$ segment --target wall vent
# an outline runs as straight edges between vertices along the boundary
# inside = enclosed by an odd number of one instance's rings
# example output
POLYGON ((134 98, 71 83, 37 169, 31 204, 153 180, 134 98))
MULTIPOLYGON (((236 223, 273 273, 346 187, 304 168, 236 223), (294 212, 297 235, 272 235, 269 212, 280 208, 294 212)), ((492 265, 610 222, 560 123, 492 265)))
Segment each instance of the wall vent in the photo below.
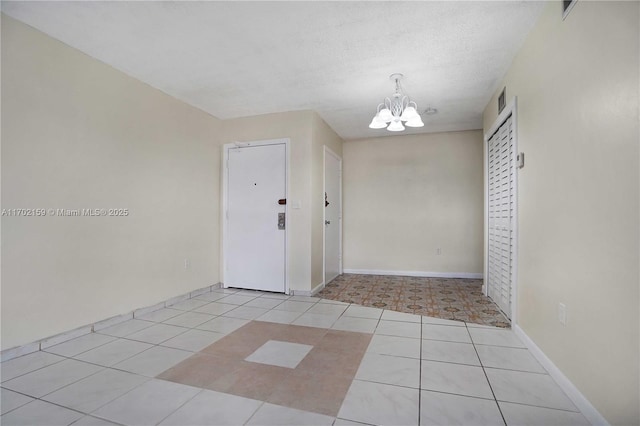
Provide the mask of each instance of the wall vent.
POLYGON ((563 21, 568 15, 577 2, 577 0, 562 0, 563 9, 563 13, 562 17, 563 21))
POLYGON ((498 114, 500 114, 505 107, 506 105, 506 87, 504 87, 498 98, 498 114))

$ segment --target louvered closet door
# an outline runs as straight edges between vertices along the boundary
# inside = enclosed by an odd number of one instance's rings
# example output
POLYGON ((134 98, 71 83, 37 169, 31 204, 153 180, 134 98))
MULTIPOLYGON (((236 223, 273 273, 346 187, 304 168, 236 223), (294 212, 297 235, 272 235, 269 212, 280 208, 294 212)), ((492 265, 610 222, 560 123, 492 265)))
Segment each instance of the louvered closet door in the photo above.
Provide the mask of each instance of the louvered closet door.
POLYGON ((511 313, 511 296, 512 290, 514 262, 515 196, 515 159, 513 142, 512 117, 510 117, 488 141, 488 187, 489 208, 488 263, 488 294, 510 319, 511 313))

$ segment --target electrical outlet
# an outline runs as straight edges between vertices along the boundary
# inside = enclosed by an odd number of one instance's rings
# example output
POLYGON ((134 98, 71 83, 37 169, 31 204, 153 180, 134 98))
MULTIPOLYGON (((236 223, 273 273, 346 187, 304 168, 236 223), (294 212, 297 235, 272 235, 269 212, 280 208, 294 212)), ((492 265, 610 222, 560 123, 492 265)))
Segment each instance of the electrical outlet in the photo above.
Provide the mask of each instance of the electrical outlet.
POLYGON ((442 252, 441 248, 436 248, 436 255, 441 255, 442 253, 442 252))
POLYGON ((191 268, 191 263, 190 259, 186 258, 184 260, 184 269, 187 270, 191 268))
POLYGON ((567 309, 565 304, 563 303, 559 303, 558 310, 558 317, 559 321, 562 325, 566 325, 567 321, 567 309))

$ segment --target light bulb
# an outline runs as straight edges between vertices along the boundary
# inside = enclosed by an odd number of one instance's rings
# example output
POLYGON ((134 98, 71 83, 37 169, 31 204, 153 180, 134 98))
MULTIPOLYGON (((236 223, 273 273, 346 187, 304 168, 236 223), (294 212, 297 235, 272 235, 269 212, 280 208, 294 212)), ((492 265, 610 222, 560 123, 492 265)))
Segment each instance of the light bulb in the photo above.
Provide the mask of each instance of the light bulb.
POLYGON ((414 127, 414 128, 418 127, 422 127, 425 125, 424 124, 419 115, 415 115, 417 116, 413 118, 406 122, 405 125, 409 127, 414 127))
POLYGON ((391 112, 388 108, 384 108, 380 110, 378 114, 379 119, 383 121, 388 123, 389 122, 393 119, 393 116, 391 112))
POLYGON ((412 120, 417 117, 419 118, 419 116, 415 108, 411 106, 407 106, 409 107, 405 108, 401 116, 401 120, 406 121, 412 120))
POLYGON ((395 132, 401 131, 405 130, 405 128, 400 120, 395 120, 391 122, 391 123, 387 128, 387 130, 395 132))
POLYGON ((386 127, 387 126, 383 119, 382 121, 377 113, 369 124, 369 128, 374 129, 381 129, 386 127))

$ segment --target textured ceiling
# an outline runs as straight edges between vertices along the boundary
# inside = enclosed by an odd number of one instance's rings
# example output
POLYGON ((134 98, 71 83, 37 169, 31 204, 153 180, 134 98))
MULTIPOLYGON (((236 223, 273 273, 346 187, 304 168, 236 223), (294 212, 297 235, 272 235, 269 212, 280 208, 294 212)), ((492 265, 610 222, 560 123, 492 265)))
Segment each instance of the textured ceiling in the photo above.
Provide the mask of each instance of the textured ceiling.
POLYGON ((417 133, 481 128, 482 111, 543 7, 543 3, 514 1, 496 2, 269 2, 14 2, 2 1, 3 12, 148 84, 222 119, 277 112, 310 109, 317 111, 332 128, 345 139, 390 135, 386 130, 372 130, 367 127, 380 101, 393 93, 394 85, 387 77, 394 72, 404 73, 403 89, 418 104, 420 113, 430 106, 440 110, 436 116, 423 116, 425 127, 404 132, 417 133))

